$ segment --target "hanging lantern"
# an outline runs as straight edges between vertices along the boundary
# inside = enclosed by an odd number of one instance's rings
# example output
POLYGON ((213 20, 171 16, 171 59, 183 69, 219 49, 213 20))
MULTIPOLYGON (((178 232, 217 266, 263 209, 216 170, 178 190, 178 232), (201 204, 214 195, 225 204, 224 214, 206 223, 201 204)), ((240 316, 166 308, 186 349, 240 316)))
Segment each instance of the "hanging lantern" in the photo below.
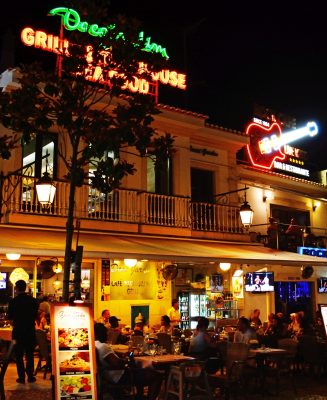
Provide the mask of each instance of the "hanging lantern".
POLYGON ((18 267, 20 268, 15 268, 12 272, 9 277, 10 282, 14 285, 15 285, 18 280, 24 280, 27 284, 29 281, 29 276, 27 272, 22 268, 18 267))
POLYGON ((246 199, 246 193, 245 191, 245 197, 244 202, 241 206, 240 209, 240 215, 241 221, 243 225, 246 229, 250 227, 252 223, 253 217, 253 211, 250 206, 246 199))
POLYGON ((56 192, 56 188, 53 182, 48 173, 49 172, 43 172, 43 177, 39 179, 36 185, 36 188, 38 200, 41 204, 43 206, 49 206, 53 203, 55 192, 56 192))
POLYGON ((58 278, 57 276, 55 282, 54 280, 52 284, 55 290, 59 290, 62 286, 62 283, 58 278))

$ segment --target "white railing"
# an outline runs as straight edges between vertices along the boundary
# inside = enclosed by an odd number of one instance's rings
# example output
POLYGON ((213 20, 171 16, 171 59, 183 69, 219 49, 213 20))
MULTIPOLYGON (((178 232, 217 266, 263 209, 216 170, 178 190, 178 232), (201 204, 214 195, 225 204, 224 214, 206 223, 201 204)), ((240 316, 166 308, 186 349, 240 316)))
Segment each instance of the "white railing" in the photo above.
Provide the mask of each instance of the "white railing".
MULTIPOLYGON (((235 233, 242 232, 238 207, 201 203, 191 203, 190 198, 162 195, 132 190, 118 189, 106 195, 85 185, 76 189, 75 202, 75 217, 94 220, 135 223, 182 228, 190 228, 194 230, 206 231, 229 232, 235 233)), ((2 223, 5 216, 15 213, 21 213, 37 215, 67 216, 69 192, 69 182, 56 181, 56 192, 54 202, 49 208, 43 208, 37 201, 35 187, 36 179, 31 177, 12 176, 9 180, 4 180, 2 187, 2 223)))
POLYGON ((204 203, 191 203, 192 227, 193 230, 208 231, 224 232, 239 233, 243 231, 239 213, 239 207, 233 206, 223 205, 204 203))

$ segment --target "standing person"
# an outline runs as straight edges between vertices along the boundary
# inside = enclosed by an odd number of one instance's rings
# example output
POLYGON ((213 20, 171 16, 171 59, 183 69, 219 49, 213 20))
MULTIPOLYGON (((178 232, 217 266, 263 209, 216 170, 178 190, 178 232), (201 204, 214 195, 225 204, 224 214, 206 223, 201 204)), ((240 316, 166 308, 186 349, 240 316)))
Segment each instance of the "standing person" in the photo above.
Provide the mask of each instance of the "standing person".
POLYGON ((25 382, 25 371, 27 376, 28 382, 35 382, 36 378, 33 376, 34 368, 35 329, 35 321, 37 317, 38 305, 38 301, 26 293, 26 282, 23 280, 18 280, 15 285, 17 296, 10 300, 8 308, 8 318, 12 321, 13 329, 12 337, 16 342, 15 352, 16 356, 16 362, 18 378, 16 382, 24 384, 25 382), (24 363, 24 354, 26 358, 26 369, 24 363))
POLYGON ((258 309, 254 309, 253 312, 252 311, 249 321, 250 319, 250 325, 256 332, 262 325, 262 323, 259 317, 260 317, 260 310, 258 309))
POLYGON ((179 307, 179 303, 178 299, 173 299, 172 302, 172 307, 168 310, 167 314, 170 320, 171 326, 174 330, 174 328, 179 328, 180 318, 179 307))

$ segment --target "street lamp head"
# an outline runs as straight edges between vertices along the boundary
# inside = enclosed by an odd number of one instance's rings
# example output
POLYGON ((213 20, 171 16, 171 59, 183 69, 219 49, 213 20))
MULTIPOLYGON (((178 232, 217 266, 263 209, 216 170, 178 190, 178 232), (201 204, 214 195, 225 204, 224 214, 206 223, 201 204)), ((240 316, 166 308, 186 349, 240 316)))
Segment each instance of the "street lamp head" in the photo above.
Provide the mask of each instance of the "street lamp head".
POLYGON ((38 181, 36 185, 36 188, 38 200, 41 204, 43 206, 49 206, 53 203, 54 197, 56 190, 56 188, 53 182, 48 173, 49 172, 44 172, 43 175, 38 181))
POLYGON ((240 215, 241 221, 243 225, 245 228, 249 228, 252 223, 253 217, 253 211, 250 206, 246 199, 245 199, 244 203, 241 205, 240 210, 240 215))

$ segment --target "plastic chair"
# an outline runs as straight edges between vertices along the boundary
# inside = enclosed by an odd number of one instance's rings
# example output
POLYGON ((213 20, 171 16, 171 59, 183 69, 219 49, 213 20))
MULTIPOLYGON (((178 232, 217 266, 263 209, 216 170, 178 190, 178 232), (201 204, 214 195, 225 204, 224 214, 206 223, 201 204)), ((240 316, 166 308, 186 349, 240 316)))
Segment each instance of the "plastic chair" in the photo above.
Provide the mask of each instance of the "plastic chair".
POLYGON ((43 380, 44 379, 46 379, 46 376, 49 371, 51 377, 51 359, 50 346, 46 336, 46 332, 38 329, 35 333, 36 337, 36 341, 38 348, 39 359, 36 367, 34 373, 35 376, 39 370, 44 370, 43 380), (46 364, 42 365, 42 363, 44 360, 46 364))
POLYGON ((175 396, 178 400, 193 399, 213 400, 213 395, 210 387, 205 369, 205 362, 194 360, 178 365, 180 366, 171 366, 165 391, 164 400, 171 399, 171 396, 175 396))
POLYGON ((0 400, 5 400, 4 380, 4 379, 8 365, 11 360, 14 350, 16 342, 14 340, 10 342, 7 352, 4 357, 0 360, 0 400))

